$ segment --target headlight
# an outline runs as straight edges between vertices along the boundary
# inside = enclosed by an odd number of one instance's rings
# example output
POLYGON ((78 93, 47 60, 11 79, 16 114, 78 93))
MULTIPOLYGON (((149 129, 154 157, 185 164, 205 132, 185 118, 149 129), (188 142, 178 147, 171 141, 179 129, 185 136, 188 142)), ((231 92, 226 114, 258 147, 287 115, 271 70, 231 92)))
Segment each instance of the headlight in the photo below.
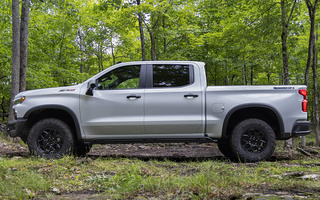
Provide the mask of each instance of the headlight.
POLYGON ((23 101, 27 98, 24 96, 22 97, 21 97, 17 99, 14 100, 14 105, 21 104, 19 103, 25 102, 23 101))

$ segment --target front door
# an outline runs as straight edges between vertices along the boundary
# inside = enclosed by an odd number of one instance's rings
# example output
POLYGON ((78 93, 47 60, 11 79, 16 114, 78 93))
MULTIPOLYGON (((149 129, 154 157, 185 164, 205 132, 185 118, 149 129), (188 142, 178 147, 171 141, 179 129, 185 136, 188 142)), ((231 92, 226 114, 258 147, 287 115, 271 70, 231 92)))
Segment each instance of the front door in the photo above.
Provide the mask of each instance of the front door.
POLYGON ((96 139, 101 138, 101 139, 110 137, 115 138, 115 137, 120 138, 129 136, 133 134, 138 135, 145 133, 143 119, 144 121, 144 90, 141 84, 141 66, 139 65, 120 67, 108 72, 97 79, 97 86, 93 91, 93 96, 84 95, 87 89, 85 85, 81 91, 80 100, 81 123, 86 139, 96 139))

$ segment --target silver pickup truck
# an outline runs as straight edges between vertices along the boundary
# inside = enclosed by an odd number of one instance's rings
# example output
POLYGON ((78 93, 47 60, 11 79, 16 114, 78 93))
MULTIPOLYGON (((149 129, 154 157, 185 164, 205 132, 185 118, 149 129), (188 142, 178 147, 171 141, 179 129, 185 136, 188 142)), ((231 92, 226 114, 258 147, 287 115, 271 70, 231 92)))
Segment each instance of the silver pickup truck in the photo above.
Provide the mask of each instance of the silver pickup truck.
POLYGON ((55 158, 72 154, 80 156, 89 152, 92 144, 122 143, 171 142, 216 142, 221 152, 230 159, 245 162, 254 162, 267 159, 275 151, 276 139, 283 140, 311 133, 310 124, 307 120, 307 91, 305 85, 275 86, 207 86, 204 62, 178 61, 144 61, 117 64, 103 71, 81 84, 74 86, 33 90, 20 93, 14 99, 15 120, 8 123, 7 132, 12 137, 20 137, 28 145, 30 152, 34 155, 47 158, 55 158))

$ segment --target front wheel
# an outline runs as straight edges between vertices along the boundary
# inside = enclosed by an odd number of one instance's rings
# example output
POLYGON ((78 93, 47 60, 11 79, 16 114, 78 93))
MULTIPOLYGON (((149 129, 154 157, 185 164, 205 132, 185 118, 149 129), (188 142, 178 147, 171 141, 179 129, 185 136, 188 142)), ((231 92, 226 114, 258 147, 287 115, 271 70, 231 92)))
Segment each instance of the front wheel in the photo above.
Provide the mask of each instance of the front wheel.
POLYGON ((237 159, 242 162, 257 162, 263 160, 265 160, 271 156, 274 152, 276 143, 275 134, 271 126, 264 121, 257 119, 248 119, 239 123, 234 129, 231 136, 231 143, 230 143, 232 151, 237 155, 237 159))
POLYGON ((31 129, 27 139, 27 143, 31 154, 37 156, 45 158, 59 158, 66 155, 70 155, 73 151, 74 147, 74 141, 73 137, 72 132, 68 125, 62 121, 54 118, 50 118, 48 119, 44 119, 36 123, 31 129))

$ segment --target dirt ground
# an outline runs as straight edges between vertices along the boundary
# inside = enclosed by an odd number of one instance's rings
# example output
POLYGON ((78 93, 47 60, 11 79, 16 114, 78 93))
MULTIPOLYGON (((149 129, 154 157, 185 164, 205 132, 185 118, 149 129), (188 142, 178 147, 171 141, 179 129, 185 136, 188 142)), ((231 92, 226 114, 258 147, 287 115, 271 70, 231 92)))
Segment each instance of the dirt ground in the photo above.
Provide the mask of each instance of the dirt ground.
MULTIPOLYGON (((118 144, 98 145, 94 145, 93 147, 87 156, 90 157, 117 157, 138 158, 143 160, 156 159, 166 159, 179 161, 188 160, 203 160, 207 159, 216 160, 226 160, 227 158, 222 155, 218 149, 217 144, 211 143, 205 143, 201 144, 195 143, 190 143, 156 144, 150 143, 152 144, 118 144)), ((19 142, 14 143, 10 142, 5 142, 4 140, 0 140, 0 157, 30 156, 27 146, 19 142)), ((269 160, 281 160, 292 159, 286 154, 276 152, 269 160)), ((0 133, 5 132, 5 125, 0 122, 0 133)), ((301 154, 294 154, 293 157, 301 157, 301 154)), ((13 141, 12 137, 9 139, 13 141)))
MULTIPOLYGON (((87 155, 87 157, 119 157, 138 158, 143 160, 156 159, 181 159, 186 159, 190 160, 195 159, 224 159, 223 155, 220 152, 216 144, 209 143, 201 144, 189 143, 157 144, 141 144, 116 144, 98 145, 94 145, 91 150, 87 155)), ((30 156, 30 154, 27 146, 19 142, 15 143, 10 142, 0 141, 0 157, 6 157, 21 156, 23 157, 30 156)))
MULTIPOLYGON (((213 143, 167 143, 169 144, 162 143, 158 144, 150 143, 145 144, 143 143, 139 143, 135 144, 116 144, 98 145, 94 145, 91 150, 87 155, 87 157, 95 158, 100 157, 112 157, 133 158, 137 158, 143 160, 148 160, 153 159, 164 160, 162 159, 177 161, 210 160, 229 160, 218 150, 217 144, 213 143)), ((7 142, 4 140, 0 140, 0 157, 13 157, 17 156, 26 157, 31 156, 27 146, 21 142, 7 142)), ((279 153, 275 152, 273 156, 269 159, 270 161, 277 160, 285 160, 294 159, 294 157, 301 157, 301 154, 294 154, 292 159, 287 154, 279 153)), ((10 140, 14 141, 12 138, 10 140)))
MULTIPOLYGON (((227 158, 222 155, 218 149, 217 144, 211 143, 205 143, 201 144, 195 143, 190 143, 156 144, 150 143, 152 144, 118 144, 98 145, 94 145, 93 147, 87 156, 90 157, 119 157, 138 158, 143 160, 154 159, 169 159, 178 161, 181 160, 202 160, 206 159, 221 160, 226 160, 227 158)), ((11 142, 4 142, 4 140, 0 140, 0 157, 26 156, 30 156, 29 150, 26 145, 22 144, 22 142, 13 143, 11 142)), ((292 159, 286 154, 276 152, 269 160, 281 160, 292 159)), ((0 133, 5 132, 5 125, 0 122, 0 133)), ((301 154, 294 154, 294 157, 301 157, 301 154)), ((14 140, 11 137, 10 140, 14 140)))

